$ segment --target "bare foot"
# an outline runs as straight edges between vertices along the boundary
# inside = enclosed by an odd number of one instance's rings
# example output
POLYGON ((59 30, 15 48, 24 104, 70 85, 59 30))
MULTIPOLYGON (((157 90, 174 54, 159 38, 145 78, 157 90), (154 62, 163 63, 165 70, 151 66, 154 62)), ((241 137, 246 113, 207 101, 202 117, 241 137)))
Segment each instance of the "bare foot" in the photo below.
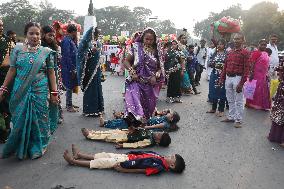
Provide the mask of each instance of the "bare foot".
POLYGON ((113 111, 113 115, 115 119, 118 119, 123 117, 124 113, 122 112, 116 112, 114 109, 113 111))
POLYGON ((87 140, 88 138, 89 133, 88 129, 84 128, 82 128, 81 131, 83 135, 84 135, 87 140))
POLYGON ((75 145, 76 144, 72 144, 72 148, 73 158, 76 160, 80 158, 79 155, 80 151, 79 150, 75 145))
POLYGON ((102 115, 100 115, 99 120, 100 124, 99 125, 100 127, 104 127, 104 123, 105 123, 104 119, 102 115))
POLYGON ((74 165, 73 159, 74 160, 72 156, 69 154, 68 150, 65 150, 64 155, 63 156, 66 161, 71 165, 74 165))

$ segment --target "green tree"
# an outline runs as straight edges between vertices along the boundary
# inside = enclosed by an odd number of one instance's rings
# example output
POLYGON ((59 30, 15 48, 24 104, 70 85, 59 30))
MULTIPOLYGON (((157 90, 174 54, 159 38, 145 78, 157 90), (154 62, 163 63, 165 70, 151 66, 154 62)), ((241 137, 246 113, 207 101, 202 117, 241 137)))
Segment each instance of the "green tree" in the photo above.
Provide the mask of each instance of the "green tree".
POLYGON ((280 49, 284 50, 284 12, 280 12, 282 13, 276 14, 278 15, 273 18, 273 24, 274 22, 272 29, 273 33, 274 33, 278 35, 279 35, 279 51, 280 49))
POLYGON ((30 4, 28 0, 11 0, 13 1, 1 4, 0 9, 0 15, 2 18, 5 25, 5 29, 7 30, 11 30, 15 31, 18 35, 23 35, 24 28, 25 24, 29 22, 30 21, 36 21, 39 11, 38 9, 30 4))
POLYGON ((144 28, 146 27, 148 18, 152 15, 152 11, 149 9, 142 7, 136 7, 133 10, 133 14, 134 18, 136 21, 134 24, 133 22, 134 26, 136 22, 137 25, 136 26, 137 30, 139 28, 144 28))
POLYGON ((158 25, 153 29, 157 29, 156 30, 158 34, 158 35, 165 34, 176 34, 176 29, 174 23, 169 20, 164 20, 162 21, 158 21, 158 25))
POLYGON ((214 22, 220 19, 225 16, 229 16, 235 19, 239 19, 242 16, 243 12, 240 4, 236 5, 234 5, 230 7, 227 9, 225 9, 219 13, 217 13, 211 12, 208 18, 196 23, 194 27, 194 34, 199 37, 206 39, 209 41, 211 38, 211 30, 210 25, 214 22))
POLYGON ((58 20, 62 22, 66 22, 71 19, 74 18, 74 13, 73 11, 65 10, 58 9, 52 6, 53 5, 46 0, 44 1, 42 1, 39 6, 39 11, 37 20, 42 26, 51 24, 53 20, 58 20))
POLYGON ((128 30, 132 31, 134 27, 134 19, 133 14, 130 9, 126 6, 122 7, 112 6, 108 6, 110 7, 100 8, 102 9, 97 9, 94 11, 97 19, 98 25, 102 30, 104 34, 105 33, 112 35, 120 35, 120 31, 128 30))
POLYGON ((278 6, 276 3, 266 2, 263 2, 256 4, 249 9, 249 10, 244 13, 243 18, 243 31, 246 37, 247 42, 250 43, 257 44, 260 39, 267 38, 272 33, 270 32, 279 31, 277 27, 278 27, 282 24, 278 21, 280 14, 278 11, 278 6), (276 29, 273 31, 272 28, 276 29), (280 23, 278 24, 275 23, 280 23))

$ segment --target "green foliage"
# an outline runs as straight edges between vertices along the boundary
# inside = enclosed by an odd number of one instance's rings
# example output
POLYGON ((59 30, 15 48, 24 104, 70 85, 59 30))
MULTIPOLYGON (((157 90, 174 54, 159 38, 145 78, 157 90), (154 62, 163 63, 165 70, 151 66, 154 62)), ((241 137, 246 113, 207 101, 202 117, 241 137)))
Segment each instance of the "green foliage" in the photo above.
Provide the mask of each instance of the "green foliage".
POLYGON ((0 9, 0 15, 2 18, 6 29, 13 30, 20 35, 23 35, 24 27, 27 22, 31 21, 35 21, 38 16, 38 12, 37 8, 31 5, 28 0, 11 0, 13 1, 1 4, 0 9))
POLYGON ((46 0, 44 1, 42 1, 39 6, 39 12, 37 20, 37 22, 41 23, 42 26, 53 24, 52 23, 53 20, 58 20, 64 23, 65 22, 66 22, 70 19, 74 18, 73 14, 75 14, 71 11, 67 10, 56 9, 56 8, 52 6, 53 5, 46 0))
POLYGON ((215 13, 211 12, 208 18, 196 23, 194 27, 194 33, 195 35, 205 39, 208 41, 211 39, 211 31, 210 26, 213 22, 218 20, 225 16, 229 16, 235 19, 237 19, 241 17, 243 12, 240 4, 236 5, 234 5, 224 10, 220 13, 215 13))
POLYGON ((13 1, 1 4, 0 9, 0 16, 2 17, 5 27, 6 30, 11 30, 15 31, 18 35, 19 36, 23 36, 23 33, 25 24, 31 21, 39 22, 42 26, 51 24, 53 20, 59 20, 63 22, 67 21, 71 18, 73 18, 73 13, 72 11, 64 10, 57 9, 50 3, 46 0, 41 2, 38 6, 34 6, 30 4, 28 0, 11 0, 13 1), (51 18, 52 20, 48 20, 51 18))
POLYGON ((276 10, 278 9, 278 5, 274 3, 268 2, 262 2, 258 4, 257 4, 252 7, 247 11, 245 13, 243 17, 243 31, 245 35, 248 42, 248 43, 257 44, 260 39, 266 38, 274 31, 270 29, 272 29, 274 25, 274 21, 275 19, 279 14, 280 13, 276 10))
POLYGON ((198 36, 210 40, 211 37, 210 26, 211 23, 218 20, 224 16, 229 16, 236 19, 241 18, 242 20, 242 31, 246 37, 247 44, 257 44, 259 40, 264 38, 268 39, 269 35, 273 33, 279 35, 280 42, 279 45, 280 49, 284 47, 284 12, 278 11, 278 4, 270 2, 265 2, 265 1, 254 5, 248 10, 242 10, 241 5, 232 6, 225 10, 220 13, 210 13, 208 18, 196 23, 194 29, 194 33, 198 36))
MULTIPOLYGON (((111 35, 120 35, 121 31, 130 31, 130 33, 143 29, 150 26, 157 30, 158 34, 167 33, 175 33, 176 29, 175 28, 174 23, 169 20, 157 20, 149 22, 148 19, 152 14, 152 10, 142 7, 136 7, 132 10, 126 6, 122 7, 112 6, 94 10, 94 15, 95 13, 97 19, 98 25, 102 30, 103 33, 111 35)), ((5 26, 5 30, 14 30, 19 36, 23 36, 23 29, 25 24, 30 21, 34 21, 38 22, 42 25, 47 25, 51 24, 53 20, 58 20, 64 23, 71 19, 75 21, 83 26, 84 22, 84 16, 79 16, 75 18, 73 12, 68 10, 64 10, 58 9, 52 6, 53 5, 47 1, 49 0, 43 0, 38 6, 34 6, 30 4, 28 0, 13 0, 10 2, 1 4, 0 9, 0 15, 3 19, 5 26)))
POLYGON ((278 35, 280 40, 279 43, 279 47, 281 48, 278 48, 284 50, 284 12, 282 12, 278 14, 273 18, 273 23, 274 23, 272 27, 273 34, 274 33, 278 35))

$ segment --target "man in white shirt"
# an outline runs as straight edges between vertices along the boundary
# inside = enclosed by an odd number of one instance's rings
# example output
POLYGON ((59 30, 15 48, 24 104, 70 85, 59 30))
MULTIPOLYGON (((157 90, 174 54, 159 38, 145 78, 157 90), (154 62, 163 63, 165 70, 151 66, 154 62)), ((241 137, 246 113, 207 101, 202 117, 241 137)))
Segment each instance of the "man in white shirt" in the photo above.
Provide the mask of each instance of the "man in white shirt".
POLYGON ((207 50, 205 46, 206 42, 204 39, 201 39, 200 42, 200 46, 195 47, 195 48, 194 52, 197 58, 198 63, 197 66, 196 70, 195 81, 196 85, 200 85, 201 73, 202 75, 203 70, 205 67, 206 60, 207 56, 207 50))
POLYGON ((278 36, 275 34, 271 34, 269 38, 270 40, 268 45, 267 43, 267 48, 270 48, 272 52, 272 54, 270 56, 270 60, 269 64, 270 64, 269 74, 271 78, 274 78, 276 76, 275 72, 275 68, 279 65, 279 61, 277 45, 276 44, 278 40, 278 36))
POLYGON ((209 67, 210 60, 211 58, 214 54, 216 49, 215 50, 215 46, 213 42, 211 42, 209 47, 207 49, 207 53, 206 66, 207 78, 208 82, 210 80, 210 76, 213 69, 214 68, 209 67))

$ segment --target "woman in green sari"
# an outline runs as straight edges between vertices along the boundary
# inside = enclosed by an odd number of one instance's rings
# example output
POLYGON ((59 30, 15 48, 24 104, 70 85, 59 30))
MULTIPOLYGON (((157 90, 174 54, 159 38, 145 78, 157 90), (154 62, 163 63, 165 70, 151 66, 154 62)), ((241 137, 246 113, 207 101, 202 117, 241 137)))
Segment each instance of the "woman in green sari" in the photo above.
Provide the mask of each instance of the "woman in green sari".
POLYGON ((57 126, 57 121, 58 113, 57 108, 58 96, 55 72, 54 56, 55 52, 48 48, 40 46, 40 26, 36 23, 30 22, 25 27, 26 42, 21 45, 17 45, 12 52, 10 59, 10 68, 3 84, 0 89, 0 101, 7 97, 9 85, 13 85, 10 97, 10 109, 12 117, 13 128, 4 147, 2 157, 6 158, 16 153, 16 156, 20 159, 24 159, 28 157, 32 159, 41 157, 45 152, 49 142, 51 134, 54 132, 57 126))

